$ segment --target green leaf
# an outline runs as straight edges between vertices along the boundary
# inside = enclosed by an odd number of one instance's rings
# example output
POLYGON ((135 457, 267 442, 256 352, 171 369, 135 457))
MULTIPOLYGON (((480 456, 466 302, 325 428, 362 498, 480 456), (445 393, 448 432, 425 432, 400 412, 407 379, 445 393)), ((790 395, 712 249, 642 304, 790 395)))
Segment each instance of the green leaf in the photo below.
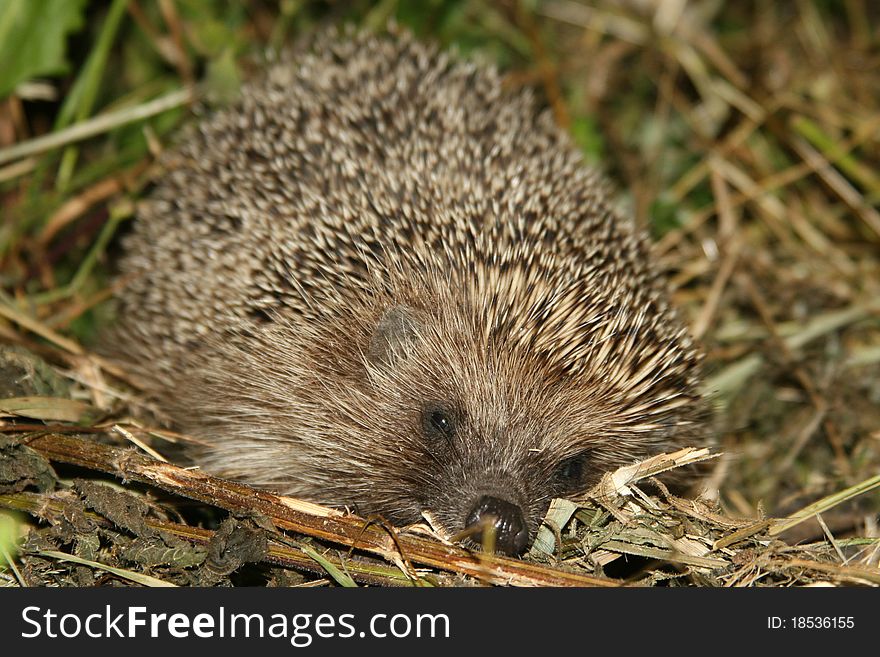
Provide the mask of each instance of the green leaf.
POLYGON ((21 83, 38 76, 62 73, 68 69, 65 54, 67 33, 78 30, 82 26, 85 0, 0 0, 0 63, 0 98, 7 96, 21 83))
POLYGON ((595 164, 600 163, 604 148, 604 141, 598 124, 594 117, 587 115, 582 115, 574 118, 571 123, 570 130, 572 137, 583 153, 586 155, 589 162, 595 164))
POLYGON ((349 588, 357 587, 356 583, 349 575, 338 568, 338 567, 311 548, 305 545, 300 545, 300 548, 310 557, 322 566, 335 581, 341 586, 349 588))
POLYGON ((21 517, 8 511, 0 511, 0 568, 12 566, 16 554, 19 541, 22 533, 21 528, 23 521, 21 517))

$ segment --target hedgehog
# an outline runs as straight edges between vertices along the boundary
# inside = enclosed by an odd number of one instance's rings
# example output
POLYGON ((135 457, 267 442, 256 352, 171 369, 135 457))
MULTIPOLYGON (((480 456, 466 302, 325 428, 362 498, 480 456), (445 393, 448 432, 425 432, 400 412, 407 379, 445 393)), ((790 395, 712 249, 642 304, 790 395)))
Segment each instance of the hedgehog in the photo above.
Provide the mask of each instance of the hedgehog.
POLYGON ((326 33, 244 85, 237 101, 194 126, 163 158, 164 172, 139 210, 119 267, 128 283, 119 299, 119 323, 113 347, 176 426, 201 443, 193 458, 206 471, 285 494, 375 517, 403 526, 427 520, 443 536, 494 541, 496 551, 518 556, 528 549, 552 498, 582 495, 609 469, 703 440, 705 423, 700 390, 700 353, 671 303, 647 237, 613 207, 608 186, 530 89, 511 87, 494 66, 468 61, 396 29, 377 35, 349 31, 326 33))

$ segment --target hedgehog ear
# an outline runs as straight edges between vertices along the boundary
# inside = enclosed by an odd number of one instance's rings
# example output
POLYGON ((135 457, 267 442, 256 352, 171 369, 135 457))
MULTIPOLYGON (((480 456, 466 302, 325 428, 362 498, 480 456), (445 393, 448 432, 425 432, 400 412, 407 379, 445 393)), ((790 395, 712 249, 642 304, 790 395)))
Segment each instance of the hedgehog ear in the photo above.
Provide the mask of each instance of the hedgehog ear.
POLYGON ((412 344, 416 339, 419 324, 414 310, 406 305, 396 305, 386 310, 381 317, 370 339, 367 354, 368 359, 372 364, 381 366, 391 364, 396 356, 404 351, 406 347, 412 344))

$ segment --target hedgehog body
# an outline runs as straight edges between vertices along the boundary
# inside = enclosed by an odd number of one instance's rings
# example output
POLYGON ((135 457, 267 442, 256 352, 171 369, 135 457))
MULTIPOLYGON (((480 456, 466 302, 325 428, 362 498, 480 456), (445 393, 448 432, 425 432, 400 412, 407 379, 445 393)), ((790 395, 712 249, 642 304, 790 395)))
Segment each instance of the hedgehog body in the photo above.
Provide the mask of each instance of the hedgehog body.
POLYGON ((136 369, 177 425, 208 444, 197 459, 208 470, 288 494, 408 524, 426 517, 449 535, 492 518, 501 550, 518 554, 528 545, 552 496, 578 495, 608 469, 700 439, 699 355, 669 302, 645 237, 611 209, 605 187, 549 113, 540 111, 528 90, 507 90, 495 69, 461 61, 407 38, 350 35, 324 38, 292 63, 277 65, 244 89, 239 103, 203 121, 164 162, 168 170, 140 211, 121 268, 132 280, 121 295, 118 349, 136 369))

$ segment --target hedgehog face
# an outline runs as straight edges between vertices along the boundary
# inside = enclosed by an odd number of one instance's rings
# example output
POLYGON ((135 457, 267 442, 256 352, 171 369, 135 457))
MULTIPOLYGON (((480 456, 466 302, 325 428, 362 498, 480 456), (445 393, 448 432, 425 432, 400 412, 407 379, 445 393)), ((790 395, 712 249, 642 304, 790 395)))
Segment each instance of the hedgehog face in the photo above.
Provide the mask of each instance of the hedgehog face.
POLYGON ((462 330, 462 324, 423 315, 403 306, 395 306, 383 313, 370 340, 368 367, 372 370, 372 394, 379 397, 373 407, 388 410, 373 435, 384 434, 382 442, 386 449, 375 451, 376 457, 394 460, 371 468, 370 486, 364 486, 367 500, 359 504, 398 522, 416 522, 424 517, 451 536, 465 538, 469 544, 493 544, 498 551, 516 556, 527 550, 552 497, 583 493, 599 473, 592 462, 594 451, 588 441, 575 440, 567 423, 559 388, 545 381, 539 368, 484 349, 481 359, 472 356, 479 348, 455 348, 474 340, 472 332, 462 330), (399 475, 396 481, 383 476, 388 472, 399 475), (386 499, 374 499, 381 492, 386 499))
MULTIPOLYGON (((603 473, 671 447, 670 427, 684 431, 690 420, 668 401, 688 389, 684 386, 676 392, 658 379, 658 386, 631 400, 607 387, 598 376, 566 372, 533 350, 511 346, 510 333, 486 339, 478 315, 460 307, 425 306, 425 311, 400 303, 389 308, 374 322, 368 350, 370 408, 382 410, 377 424, 368 430, 371 436, 381 436, 381 448, 371 450, 378 462, 365 470, 364 506, 400 523, 418 522, 424 516, 451 536, 467 538, 471 543, 494 543, 495 549, 508 554, 521 554, 529 547, 553 497, 576 497, 595 485, 603 473), (664 411, 657 400, 666 400, 664 411), (644 408, 659 409, 651 415, 644 408)), ((356 422, 362 426, 370 423, 366 416, 356 422)))
POLYGON ((419 500, 422 515, 453 536, 466 539, 467 544, 491 545, 498 551, 511 555, 520 555, 529 547, 552 498, 577 496, 593 484, 601 473, 593 461, 594 450, 566 440, 571 456, 559 456, 552 444, 560 439, 549 435, 553 430, 552 417, 543 415, 532 405, 516 409, 517 398, 510 395, 506 410, 486 410, 486 396, 469 397, 471 412, 465 409, 466 403, 430 400, 422 406, 414 432, 421 439, 414 441, 414 449, 421 449, 424 457, 417 470, 435 472, 434 478, 414 482, 410 489, 419 500))

